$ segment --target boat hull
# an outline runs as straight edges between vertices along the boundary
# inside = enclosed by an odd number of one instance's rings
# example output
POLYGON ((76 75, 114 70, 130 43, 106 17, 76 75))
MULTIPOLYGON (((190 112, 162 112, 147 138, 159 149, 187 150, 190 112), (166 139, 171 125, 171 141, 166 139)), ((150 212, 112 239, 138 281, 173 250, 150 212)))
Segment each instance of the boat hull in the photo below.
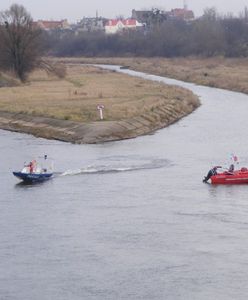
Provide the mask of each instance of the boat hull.
POLYGON ((25 182, 29 183, 42 182, 51 179, 53 175, 53 173, 27 173, 17 172, 13 172, 13 175, 17 177, 19 179, 25 182))
POLYGON ((248 172, 246 171, 244 172, 240 171, 236 171, 232 173, 230 173, 226 172, 215 175, 211 177, 211 183, 214 184, 230 184, 228 185, 235 184, 248 184, 248 172))

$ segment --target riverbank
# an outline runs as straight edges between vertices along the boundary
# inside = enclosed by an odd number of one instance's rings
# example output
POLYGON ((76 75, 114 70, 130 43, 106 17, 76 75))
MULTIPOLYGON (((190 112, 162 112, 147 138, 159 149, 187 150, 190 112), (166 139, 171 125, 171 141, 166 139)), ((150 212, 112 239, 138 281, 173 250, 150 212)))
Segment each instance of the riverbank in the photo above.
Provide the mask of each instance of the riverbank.
POLYGON ((190 113, 200 105, 199 100, 193 93, 181 88, 141 79, 111 71, 104 70, 91 66, 67 65, 67 76, 63 79, 52 77, 41 71, 37 71, 32 74, 28 83, 17 87, 4 87, 0 89, 0 128, 15 131, 29 133, 39 137, 77 143, 96 143, 131 138, 141 135, 147 134, 171 124, 190 113), (104 120, 99 120, 98 104, 104 105, 104 120))
POLYGON ((11 87, 20 85, 20 81, 19 81, 16 79, 6 74, 4 74, 0 72, 0 88, 5 87, 11 87))
POLYGON ((206 86, 220 88, 244 93, 248 94, 248 58, 226 58, 222 57, 204 58, 195 57, 179 58, 142 58, 136 57, 134 58, 60 58, 59 61, 68 62, 104 64, 115 64, 129 67, 134 70, 171 78, 206 86))

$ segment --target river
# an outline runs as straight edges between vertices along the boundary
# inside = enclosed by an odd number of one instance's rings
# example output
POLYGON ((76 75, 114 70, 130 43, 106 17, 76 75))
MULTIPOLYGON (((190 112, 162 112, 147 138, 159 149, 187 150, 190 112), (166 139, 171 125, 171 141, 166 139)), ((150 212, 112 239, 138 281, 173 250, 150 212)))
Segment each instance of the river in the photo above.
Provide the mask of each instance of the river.
MULTIPOLYGON (((202 183, 202 179, 210 167, 216 164, 227 165, 231 153, 238 155, 241 166, 248 166, 247 130, 248 95, 195 85, 144 74, 147 79, 163 81, 187 87, 200 97, 202 104, 194 113, 175 124, 150 135, 128 140, 94 145, 76 145, 37 138, 23 134, 0 131, 0 153, 2 158, 0 174, 1 189, 0 206, 0 299, 11 300, 147 299, 190 299, 247 299, 248 257, 247 247, 248 217, 248 186, 213 186, 202 183), (55 159, 56 174, 52 180, 38 185, 21 185, 11 172, 20 169, 25 161, 45 154, 55 159)), ((129 70, 121 70, 131 75, 141 75, 129 70)))

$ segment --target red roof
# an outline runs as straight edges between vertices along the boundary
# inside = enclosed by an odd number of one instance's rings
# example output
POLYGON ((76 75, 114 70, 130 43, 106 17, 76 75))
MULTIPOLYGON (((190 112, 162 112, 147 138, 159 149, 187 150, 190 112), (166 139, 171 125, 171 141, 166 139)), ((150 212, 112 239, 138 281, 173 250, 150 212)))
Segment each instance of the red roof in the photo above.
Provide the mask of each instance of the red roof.
POLYGON ((178 18, 191 19, 195 18, 194 17, 194 14, 192 10, 190 10, 179 8, 175 8, 177 9, 172 9, 171 11, 171 15, 178 18))
POLYGON ((66 22, 67 24, 67 21, 66 20, 56 21, 49 21, 43 20, 39 20, 35 22, 32 23, 36 26, 40 27, 40 28, 48 30, 55 29, 63 28, 66 22))
POLYGON ((124 25, 128 26, 129 25, 135 26, 137 24, 137 20, 133 19, 125 19, 127 20, 122 20, 124 21, 124 25))
POLYGON ((106 26, 116 26, 119 20, 113 19, 109 20, 108 20, 106 24, 106 26))
POLYGON ((127 19, 123 20, 119 19, 110 19, 112 20, 108 20, 106 24, 106 26, 115 26, 119 23, 117 22, 121 22, 124 26, 133 26, 137 25, 137 20, 133 19, 127 19))

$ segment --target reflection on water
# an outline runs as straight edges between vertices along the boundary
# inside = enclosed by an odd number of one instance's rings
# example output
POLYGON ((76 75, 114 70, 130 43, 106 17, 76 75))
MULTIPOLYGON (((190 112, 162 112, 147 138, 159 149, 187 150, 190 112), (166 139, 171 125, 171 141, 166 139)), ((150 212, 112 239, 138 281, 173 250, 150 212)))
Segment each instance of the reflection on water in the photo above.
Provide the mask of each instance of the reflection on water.
MULTIPOLYGON (((241 94, 145 75, 149 79, 163 81, 188 87, 200 97, 203 105, 192 114, 179 122, 154 134, 134 139, 98 145, 75 145, 35 138, 31 136, 0 131, 0 151, 2 159, 0 171, 1 192, 0 203, 0 269, 5 271, 0 272, 0 299, 43 299, 174 299, 246 299, 248 269, 244 263, 248 260, 247 247, 248 213, 247 186, 214 186, 202 183, 202 179, 211 166, 218 164, 225 166, 231 153, 237 153, 243 166, 248 166, 247 146, 248 110, 248 96, 241 94), (45 153, 55 159, 55 175, 53 179, 41 184, 25 185, 18 182, 11 172, 31 158, 41 156, 45 153), (228 117, 231 113, 232 123, 228 117)), ((133 75, 138 74, 129 70, 120 70, 133 75)))
POLYGON ((35 188, 47 183, 48 181, 39 182, 35 182, 31 183, 32 182, 25 182, 21 181, 15 184, 15 188, 35 188))

